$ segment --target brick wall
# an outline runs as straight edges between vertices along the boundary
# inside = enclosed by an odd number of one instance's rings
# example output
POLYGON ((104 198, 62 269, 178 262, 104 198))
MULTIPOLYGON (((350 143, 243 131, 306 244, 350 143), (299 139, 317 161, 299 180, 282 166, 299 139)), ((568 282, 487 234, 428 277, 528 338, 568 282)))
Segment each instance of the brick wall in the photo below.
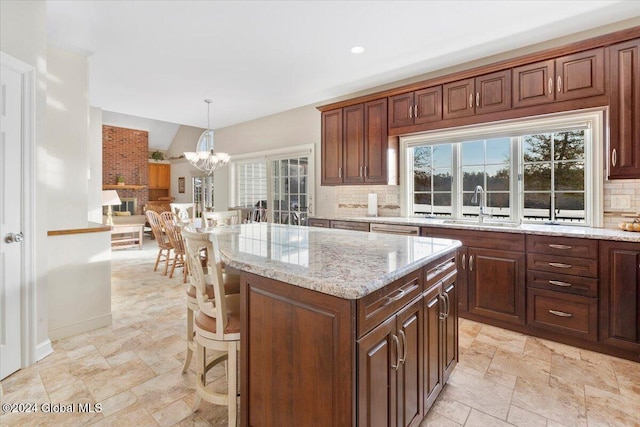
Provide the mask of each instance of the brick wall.
MULTIPOLYGON (((124 176, 125 184, 132 185, 148 185, 148 132, 146 131, 103 125, 103 185, 111 185, 116 184, 118 174, 124 176)), ((148 200, 148 188, 140 190, 117 190, 119 198, 138 198, 136 214, 143 214, 143 208, 148 200)))

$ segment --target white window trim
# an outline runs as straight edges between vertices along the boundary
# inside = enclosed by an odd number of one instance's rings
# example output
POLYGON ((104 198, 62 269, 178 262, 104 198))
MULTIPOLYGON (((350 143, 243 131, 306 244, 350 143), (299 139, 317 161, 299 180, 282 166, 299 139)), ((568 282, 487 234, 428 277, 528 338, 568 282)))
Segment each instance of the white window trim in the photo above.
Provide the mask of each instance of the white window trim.
MULTIPOLYGON (((565 128, 584 126, 591 129, 591 139, 585 142, 585 182, 593 191, 585 193, 585 225, 593 227, 603 227, 603 201, 604 161, 603 148, 606 144, 605 126, 604 119, 606 109, 595 108, 574 112, 568 112, 461 127, 447 130, 436 130, 423 133, 400 137, 400 194, 401 216, 409 217, 409 202, 412 196, 412 177, 407 176, 411 166, 407 153, 409 147, 437 142, 455 143, 473 139, 484 139, 509 136, 514 137, 538 132, 557 131, 565 128)), ((512 189, 510 199, 512 203, 512 218, 519 218, 523 195, 522 181, 517 179, 522 173, 522 164, 517 147, 512 154, 517 159, 517 170, 512 177, 512 189), (520 202, 514 204, 516 196, 520 202)))
MULTIPOLYGON (((314 203, 315 199, 315 144, 304 144, 295 146, 281 148, 261 151, 247 154, 235 155, 229 163, 230 168, 229 191, 230 206, 238 206, 237 193, 237 171, 238 165, 242 164, 283 159, 294 157, 298 157, 309 156, 309 172, 308 176, 309 182, 308 202, 309 214, 315 211, 314 203)), ((267 164, 267 197, 272 191, 271 174, 267 164)), ((272 215, 272 210, 270 210, 268 215, 272 215)))

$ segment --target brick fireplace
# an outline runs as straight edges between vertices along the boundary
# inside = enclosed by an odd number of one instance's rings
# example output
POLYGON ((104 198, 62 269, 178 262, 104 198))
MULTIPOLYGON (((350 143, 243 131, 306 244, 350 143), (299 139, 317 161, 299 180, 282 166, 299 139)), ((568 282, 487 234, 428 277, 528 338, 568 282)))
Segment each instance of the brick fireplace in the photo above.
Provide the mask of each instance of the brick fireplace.
POLYGON ((143 215, 142 208, 148 201, 148 152, 148 135, 147 131, 103 125, 103 146, 103 185, 116 185, 118 175, 123 175, 126 186, 121 189, 115 189, 121 199, 137 199, 134 215, 143 215), (135 189, 125 188, 130 185, 145 186, 141 189, 135 189))

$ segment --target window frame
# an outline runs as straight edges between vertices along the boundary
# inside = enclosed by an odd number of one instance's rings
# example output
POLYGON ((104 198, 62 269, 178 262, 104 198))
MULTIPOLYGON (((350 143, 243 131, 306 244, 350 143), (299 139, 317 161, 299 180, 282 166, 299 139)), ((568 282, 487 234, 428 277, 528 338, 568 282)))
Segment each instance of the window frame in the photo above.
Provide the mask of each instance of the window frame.
MULTIPOLYGON (((591 130, 585 138, 585 223, 572 225, 580 226, 603 227, 603 216, 604 146, 606 141, 604 132, 606 108, 595 108, 583 110, 567 112, 460 127, 452 129, 442 129, 400 137, 400 176, 404 178, 400 180, 400 195, 401 217, 425 217, 411 214, 413 192, 413 185, 411 148, 419 145, 443 143, 452 143, 453 180, 452 219, 462 219, 462 192, 461 155, 459 142, 505 137, 511 138, 511 186, 509 198, 511 209, 510 221, 537 224, 541 223, 537 221, 528 221, 523 218, 524 204, 522 147, 519 141, 524 135, 554 132, 573 129, 580 127, 591 130)), ((562 225, 570 225, 564 221, 562 225)))

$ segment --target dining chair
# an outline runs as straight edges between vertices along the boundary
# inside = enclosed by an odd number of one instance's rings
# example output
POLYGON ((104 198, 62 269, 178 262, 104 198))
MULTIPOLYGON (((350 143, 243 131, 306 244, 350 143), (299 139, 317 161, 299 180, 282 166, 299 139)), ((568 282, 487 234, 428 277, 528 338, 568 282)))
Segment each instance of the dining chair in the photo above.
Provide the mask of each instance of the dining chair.
POLYGON ((165 265, 163 274, 166 275, 171 257, 171 252, 173 247, 166 233, 165 233, 161 216, 156 212, 152 210, 147 210, 145 213, 158 247, 158 253, 154 267, 154 271, 157 271, 157 268, 160 261, 164 261, 165 265))
POLYGON ((187 250, 187 262, 189 266, 189 278, 195 289, 198 310, 194 321, 197 371, 196 376, 196 396, 193 408, 197 412, 202 400, 219 405, 226 405, 228 412, 228 425, 236 426, 237 420, 238 398, 238 354, 240 347, 240 294, 226 294, 219 249, 216 237, 213 233, 198 233, 183 229, 187 250), (227 391, 223 393, 215 390, 212 382, 207 382, 207 374, 216 366, 226 360, 227 391), (201 250, 205 250, 207 254, 209 274, 206 274, 199 257, 201 250), (212 279, 213 298, 207 287, 207 275, 212 279), (216 352, 211 361, 207 360, 207 350, 216 352))
POLYGON ((229 210, 226 211, 203 212, 202 217, 203 225, 208 227, 212 227, 224 225, 233 225, 241 223, 242 216, 240 210, 229 210))
POLYGON ((175 214, 180 222, 194 222, 196 215, 195 203, 170 203, 171 212, 175 214))
POLYGON ((184 241, 182 236, 181 229, 178 225, 178 221, 176 215, 172 212, 162 212, 160 215, 164 229, 173 248, 174 255, 170 262, 172 266, 169 277, 172 278, 176 267, 183 267, 183 283, 187 283, 187 272, 188 268, 185 262, 185 250, 184 241))

